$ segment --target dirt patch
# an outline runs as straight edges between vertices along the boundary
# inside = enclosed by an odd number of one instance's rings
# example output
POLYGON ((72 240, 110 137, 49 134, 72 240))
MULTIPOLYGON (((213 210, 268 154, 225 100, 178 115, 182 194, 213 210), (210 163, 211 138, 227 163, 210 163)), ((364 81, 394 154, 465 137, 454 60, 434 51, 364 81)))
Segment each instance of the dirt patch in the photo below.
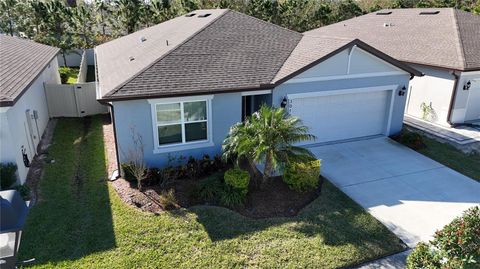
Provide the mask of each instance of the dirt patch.
POLYGON ((37 155, 32 159, 27 176, 26 184, 31 190, 30 196, 30 200, 32 205, 41 200, 41 194, 39 188, 39 183, 43 175, 44 167, 45 163, 50 162, 50 158, 48 156, 48 150, 52 143, 53 136, 56 124, 57 124, 57 119, 51 119, 48 123, 46 128, 37 148, 37 155))
POLYGON ((283 181, 281 177, 274 177, 267 185, 261 189, 250 190, 247 196, 245 207, 243 208, 235 209, 242 215, 252 218, 290 217, 295 216, 306 206, 316 199, 320 195, 323 178, 320 178, 319 187, 315 190, 299 193, 301 192, 292 191, 283 181))
POLYGON ((77 199, 81 200, 81 196, 83 192, 84 178, 83 173, 84 169, 81 165, 81 158, 84 157, 84 148, 85 148, 82 144, 86 143, 88 139, 88 134, 90 130, 91 122, 91 117, 85 117, 82 122, 83 122, 83 126, 79 144, 76 148, 76 152, 75 154, 76 158, 75 163, 75 172, 72 181, 73 188, 72 188, 77 199))

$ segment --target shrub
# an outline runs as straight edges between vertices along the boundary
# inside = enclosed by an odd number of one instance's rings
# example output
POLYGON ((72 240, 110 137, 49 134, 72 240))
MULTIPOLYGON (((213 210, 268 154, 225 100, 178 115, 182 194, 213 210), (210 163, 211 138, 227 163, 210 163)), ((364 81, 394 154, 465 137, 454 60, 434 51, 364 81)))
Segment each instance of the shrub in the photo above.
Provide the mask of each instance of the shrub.
POLYGON ((397 140, 401 143, 415 150, 419 150, 426 147, 423 141, 423 139, 421 135, 417 133, 405 131, 400 136, 397 140))
POLYGON ((457 218, 447 225, 441 230, 436 232, 433 240, 428 243, 419 244, 412 252, 407 259, 407 268, 477 268, 480 264, 480 207, 476 206, 466 211, 461 217, 457 218))
POLYGON ((423 242, 420 242, 410 254, 407 259, 407 268, 412 269, 432 269, 441 268, 441 265, 439 257, 430 247, 430 245, 423 242))
POLYGON ((2 190, 9 188, 16 182, 16 174, 17 168, 16 164, 10 162, 8 163, 0 163, 0 186, 2 190))
POLYGON ((236 189, 244 190, 248 190, 248 185, 250 181, 250 176, 248 172, 243 170, 239 168, 234 168, 226 171, 224 175, 224 179, 226 184, 236 189))
POLYGON ((243 190, 231 187, 230 185, 225 185, 225 186, 221 195, 220 201, 222 205, 229 207, 235 207, 243 204, 245 200, 247 192, 243 190))
POLYGON ((173 189, 169 189, 171 190, 165 191, 165 190, 160 193, 159 201, 163 208, 167 210, 174 209, 178 208, 178 203, 176 198, 175 193, 173 189))
POLYGON ((289 187, 290 189, 301 192, 308 191, 317 188, 319 183, 320 169, 320 160, 314 159, 308 161, 300 162, 290 162, 286 164, 284 173, 283 180, 289 187))
POLYGON ((191 190, 190 195, 192 198, 207 202, 216 202, 220 197, 224 191, 224 185, 222 181, 221 173, 216 173, 202 180, 191 190))
POLYGON ((16 185, 14 189, 18 191, 24 200, 29 200, 30 198, 30 188, 25 184, 21 185, 16 185))
POLYGON ((133 168, 131 163, 122 163, 121 166, 122 174, 123 178, 129 182, 135 182, 137 181, 133 173, 132 174, 133 168))

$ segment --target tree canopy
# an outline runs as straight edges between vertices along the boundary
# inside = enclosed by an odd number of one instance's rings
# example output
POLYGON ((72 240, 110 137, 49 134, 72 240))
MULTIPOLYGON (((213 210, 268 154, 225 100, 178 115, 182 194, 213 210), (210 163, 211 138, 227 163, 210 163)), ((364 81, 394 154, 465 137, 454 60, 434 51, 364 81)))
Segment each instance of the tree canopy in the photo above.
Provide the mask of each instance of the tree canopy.
POLYGON ((384 8, 441 7, 453 7, 480 14, 480 0, 319 0, 87 0, 0 0, 0 33, 22 36, 43 43, 59 47, 65 50, 73 48, 89 48, 107 41, 143 28, 157 24, 196 9, 227 8, 241 12, 295 31, 301 32, 347 19, 384 8))

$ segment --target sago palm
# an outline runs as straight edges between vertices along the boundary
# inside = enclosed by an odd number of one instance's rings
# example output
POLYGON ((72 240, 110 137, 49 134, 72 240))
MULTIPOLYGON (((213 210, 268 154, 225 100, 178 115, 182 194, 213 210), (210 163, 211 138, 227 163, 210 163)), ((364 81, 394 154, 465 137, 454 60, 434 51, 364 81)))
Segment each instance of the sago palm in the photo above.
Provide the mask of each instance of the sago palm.
POLYGON ((255 113, 244 122, 233 126, 223 144, 224 157, 228 158, 237 157, 245 157, 251 162, 264 163, 263 184, 271 177, 275 169, 282 168, 284 164, 290 161, 299 161, 314 158, 314 156, 308 149, 294 145, 300 142, 316 139, 314 135, 308 133, 308 127, 304 126, 299 118, 291 116, 282 108, 273 108, 264 105, 255 113))

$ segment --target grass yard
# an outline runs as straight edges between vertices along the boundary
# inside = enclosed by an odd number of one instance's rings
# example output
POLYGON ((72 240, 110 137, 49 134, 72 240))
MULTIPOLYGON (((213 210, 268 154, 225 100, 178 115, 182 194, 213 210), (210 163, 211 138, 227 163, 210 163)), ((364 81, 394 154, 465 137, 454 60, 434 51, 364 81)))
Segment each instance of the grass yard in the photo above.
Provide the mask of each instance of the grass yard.
POLYGON ((73 84, 77 83, 79 68, 73 67, 59 67, 59 71, 61 76, 62 82, 64 84, 73 84))
POLYGON ((306 208, 297 217, 251 220, 225 208, 201 206, 154 215, 145 213, 124 204, 110 185, 106 182, 105 159, 102 136, 102 118, 94 117, 90 120, 77 119, 60 119, 56 128, 53 143, 49 151, 55 162, 47 165, 41 185, 41 201, 32 208, 24 232, 20 249, 20 260, 37 259, 31 266, 41 268, 244 268, 333 268, 349 266, 402 250, 404 245, 381 224, 327 181, 321 196, 306 208))
MULTIPOLYGON (((480 155, 476 154, 468 155, 458 150, 452 146, 447 144, 441 143, 433 139, 427 137, 423 135, 421 135, 423 143, 427 146, 424 148, 417 151, 430 158, 467 176, 480 182, 480 155)), ((407 129, 402 132, 409 132, 407 129)))

